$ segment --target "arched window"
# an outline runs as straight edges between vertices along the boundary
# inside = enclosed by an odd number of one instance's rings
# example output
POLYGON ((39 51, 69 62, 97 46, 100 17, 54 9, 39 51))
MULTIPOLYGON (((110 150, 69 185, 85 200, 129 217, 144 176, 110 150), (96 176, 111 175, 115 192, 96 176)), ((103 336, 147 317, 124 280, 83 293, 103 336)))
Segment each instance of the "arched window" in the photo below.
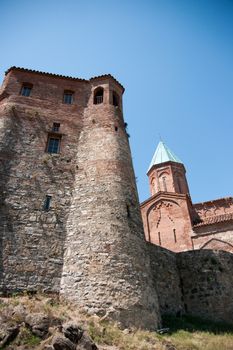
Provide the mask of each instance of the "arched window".
POLYGON ((180 178, 178 177, 176 178, 177 180, 178 189, 179 193, 182 193, 181 187, 180 178))
POLYGON ((167 191, 166 177, 164 176, 162 177, 163 189, 166 193, 167 191))
POLYGON ((112 93, 112 104, 117 107, 119 107, 119 98, 118 94, 114 91, 112 93))
POLYGON ((151 183, 151 190, 153 196, 156 192, 156 182, 155 178, 152 178, 151 183))
POLYGON ((94 104, 99 104, 103 103, 104 89, 102 87, 98 87, 94 92, 94 104))

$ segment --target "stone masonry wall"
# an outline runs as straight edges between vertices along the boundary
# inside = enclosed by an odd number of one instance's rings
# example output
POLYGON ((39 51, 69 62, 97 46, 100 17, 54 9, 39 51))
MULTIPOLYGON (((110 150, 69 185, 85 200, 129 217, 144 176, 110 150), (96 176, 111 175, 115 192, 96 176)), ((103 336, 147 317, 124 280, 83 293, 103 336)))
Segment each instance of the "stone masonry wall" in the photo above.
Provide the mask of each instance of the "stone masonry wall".
POLYGON ((3 89, 9 96, 1 101, 0 120, 0 176, 1 204, 0 208, 1 234, 1 265, 0 285, 2 291, 27 289, 34 290, 59 291, 63 259, 64 242, 66 234, 66 222, 73 188, 74 176, 76 169, 75 158, 77 151, 77 142, 82 125, 82 115, 85 102, 85 95, 82 83, 75 83, 55 78, 50 78, 25 72, 11 71, 7 76, 3 89), (52 128, 53 122, 61 122, 61 152, 57 154, 50 154, 46 152, 46 147, 48 135, 52 128), (73 106, 63 104, 62 99, 64 88, 73 89, 78 97, 73 106), (33 83, 33 88, 30 97, 19 96, 23 81, 33 83), (52 195, 51 207, 49 211, 42 210, 46 195, 52 195))
POLYGON ((0 219, 1 225, 0 260, 0 286, 1 292, 20 290, 39 290, 60 292, 63 297, 72 301, 90 313, 106 314, 127 326, 155 329, 159 325, 160 317, 157 296, 153 288, 150 266, 145 244, 129 144, 124 124, 121 105, 121 96, 124 88, 112 78, 105 76, 87 81, 18 69, 13 69, 8 72, 0 94, 0 158, 1 162, 0 185, 1 194, 0 219), (60 123, 60 129, 57 134, 61 139, 61 148, 58 154, 47 153, 46 147, 53 123, 60 123), (104 89, 103 103, 97 105, 93 104, 94 90, 100 86, 104 89), (63 103, 64 90, 74 91, 74 104, 68 105, 63 103), (29 98, 20 94, 22 83, 31 83, 33 87, 29 98), (51 206, 48 211, 44 210, 44 202, 47 195, 52 196, 51 206), (112 90, 119 95, 119 106, 113 105, 112 90))
POLYGON ((197 251, 190 251, 177 254, 177 261, 181 279, 181 287, 184 300, 185 312, 197 316, 216 321, 224 321, 232 324, 233 306, 232 292, 233 280, 232 270, 233 268, 233 254, 223 251, 201 250, 197 251))
POLYGON ((184 306, 182 292, 180 282, 180 277, 178 268, 176 262, 176 258, 177 254, 170 251, 166 249, 162 248, 150 243, 147 243, 148 251, 150 258, 151 264, 151 268, 153 272, 153 279, 154 287, 157 293, 159 302, 160 311, 162 315, 166 314, 181 315, 184 311, 184 306))
MULTIPOLYGON (((64 266, 61 284, 61 295, 72 300, 89 313, 106 314, 118 320, 127 327, 132 325, 144 328, 156 328, 159 322, 159 312, 156 292, 153 289, 148 256, 146 251, 135 181, 127 135, 124 128, 123 117, 121 111, 108 103, 93 105, 90 100, 84 115, 84 127, 79 139, 79 149, 77 161, 78 169, 75 180, 75 190, 67 223, 67 234, 66 249, 64 257, 64 266)), ((111 88, 108 84, 100 79, 96 84, 102 86, 107 94, 111 88)))
POLYGON ((224 251, 202 250, 189 251, 180 253, 175 253, 149 243, 148 243, 148 251, 151 261, 151 267, 153 274, 153 279, 154 287, 157 293, 161 315, 168 314, 178 315, 183 314, 189 314, 214 321, 223 321, 232 324, 233 304, 232 295, 233 277, 232 273, 233 265, 233 254, 224 251))
MULTIPOLYGON (((184 312, 215 320, 232 322, 233 307, 232 296, 233 274, 233 255, 227 252, 206 250, 185 252, 176 254, 160 247, 145 242, 140 214, 131 156, 120 103, 118 107, 111 105, 111 95, 114 90, 121 99, 122 87, 112 78, 96 78, 86 81, 50 76, 27 71, 11 70, 7 75, 0 93, 0 280, 0 292, 23 290, 60 292, 63 297, 74 302, 82 309, 91 314, 107 315, 127 326, 156 329, 160 323, 160 313, 180 314, 184 312), (47 153, 46 147, 53 123, 60 123, 61 150, 58 154, 47 153), (93 105, 93 92, 98 85, 104 88, 104 99, 101 105, 93 105), (73 90, 75 102, 71 105, 62 104, 63 90, 73 90), (25 82, 33 84, 32 94, 28 97, 20 96, 21 85, 25 82), (49 211, 44 210, 45 195, 53 196, 49 211)), ((171 198, 160 197, 161 208, 171 208, 171 198)))

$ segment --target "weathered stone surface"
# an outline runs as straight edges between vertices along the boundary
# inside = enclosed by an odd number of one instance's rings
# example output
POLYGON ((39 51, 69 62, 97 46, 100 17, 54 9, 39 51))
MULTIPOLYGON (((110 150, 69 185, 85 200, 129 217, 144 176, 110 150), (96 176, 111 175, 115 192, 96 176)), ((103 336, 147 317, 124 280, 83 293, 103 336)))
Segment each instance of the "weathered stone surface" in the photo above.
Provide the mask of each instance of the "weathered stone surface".
POLYGON ((184 314, 184 307, 182 291, 180 281, 180 273, 176 262, 177 257, 176 253, 172 252, 168 250, 157 246, 153 244, 147 244, 147 245, 151 263, 151 268, 153 272, 153 277, 154 287, 157 292, 160 307, 160 311, 162 315, 169 314, 177 315, 178 316, 184 314))
POLYGON ((0 171, 2 175, 0 182, 0 217, 1 223, 0 232, 2 252, 1 259, 0 287, 2 291, 27 290, 55 291, 74 302, 82 309, 91 314, 108 315, 127 326, 135 326, 145 328, 156 328, 160 321, 157 297, 153 289, 148 256, 145 249, 144 236, 129 145, 122 112, 122 101, 123 88, 113 77, 106 76, 84 81, 13 69, 7 75, 1 91, 6 97, 0 103, 0 171), (47 153, 47 142, 50 135, 60 138, 60 154, 47 153), (74 92, 74 104, 68 105, 63 103, 63 90, 70 90, 74 92), (95 91, 99 87, 104 89, 103 103, 93 104, 95 91), (33 84, 30 97, 19 95, 24 82, 33 84), (44 210, 44 203, 46 195, 52 196, 50 210, 44 210), (60 123, 59 132, 52 132, 53 123, 60 123), (113 105, 113 92, 118 95, 118 106, 113 105))
POLYGON ((88 335, 87 332, 85 332, 82 337, 80 341, 78 343, 76 350, 98 350, 98 348, 92 340, 88 335))
MULTIPOLYGON (((146 248, 129 145, 122 112, 122 86, 109 76, 95 78, 88 81, 71 79, 13 69, 7 75, 0 92, 4 97, 0 103, 0 248, 0 290, 2 294, 19 290, 56 292, 75 303, 80 310, 92 315, 96 314, 105 319, 111 318, 119 322, 125 327, 135 327, 156 329, 160 323, 160 312, 177 314, 185 312, 196 313, 217 320, 232 322, 232 255, 216 254, 208 251, 175 255, 155 246, 146 248), (50 135, 60 138, 60 154, 47 153, 47 142, 50 135), (74 92, 74 103, 70 105, 63 104, 63 92, 68 89, 74 92), (93 104, 95 90, 98 86, 104 89, 103 103, 93 104), (19 95, 24 82, 33 84, 32 94, 28 97, 19 95), (45 211, 44 204, 46 195, 52 196, 50 209, 45 211), (119 106, 113 105, 113 90, 119 95, 119 106), (53 123, 60 123, 59 131, 52 132, 53 123)), ((169 195, 170 199, 160 192, 159 205, 167 217, 180 211, 187 214, 190 202, 183 193, 169 195)), ((168 227, 173 236, 166 236, 166 226, 154 212, 156 202, 151 201, 146 209, 144 221, 148 213, 151 222, 160 221, 169 248, 171 240, 178 244, 176 228, 168 227)), ((196 247, 201 247, 205 240, 204 235, 209 237, 208 245, 217 249, 223 237, 219 232, 215 241, 207 229, 196 227, 196 247)), ((28 322, 34 334, 45 337, 51 325, 41 316, 40 320, 28 322)), ((28 312, 20 309, 11 310, 13 316, 24 320, 28 312)), ((212 212, 223 207, 212 203, 208 207, 212 212)), ((225 201, 224 211, 231 210, 231 204, 225 201)), ((78 339, 72 330, 68 336, 78 339)), ((231 229, 226 227, 226 234, 230 237, 231 229)), ((171 176, 168 186, 174 186, 171 176)), ((200 212, 204 210, 203 206, 196 207, 200 212)), ((174 174, 178 168, 173 166, 174 174)))
POLYGON ((84 330, 83 332, 83 329, 81 327, 72 322, 68 322, 68 323, 63 324, 62 329, 62 331, 66 338, 67 338, 73 342, 75 344, 77 344, 80 339, 82 338, 84 330))
POLYGON ((0 332, 0 348, 2 348, 6 346, 16 338, 19 332, 20 328, 19 326, 15 326, 11 327, 8 325, 2 325, 1 324, 2 328, 0 332))
POLYGON ((227 322, 232 324, 233 306, 232 290, 233 282, 233 276, 232 272, 233 268, 233 254, 222 251, 200 250, 202 251, 193 251, 180 253, 177 257, 178 267, 180 272, 181 286, 184 302, 185 311, 186 313, 216 321, 220 321, 227 322))
POLYGON ((73 343, 67 338, 61 336, 57 336, 53 339, 53 343, 52 344, 54 349, 57 350, 76 350, 76 345, 73 343))
POLYGON ((43 338, 47 335, 49 331, 49 327, 52 326, 56 325, 56 326, 60 325, 61 321, 58 319, 53 318, 55 317, 50 317, 42 313, 30 313, 26 316, 25 321, 26 325, 30 327, 32 333, 39 337, 43 338))

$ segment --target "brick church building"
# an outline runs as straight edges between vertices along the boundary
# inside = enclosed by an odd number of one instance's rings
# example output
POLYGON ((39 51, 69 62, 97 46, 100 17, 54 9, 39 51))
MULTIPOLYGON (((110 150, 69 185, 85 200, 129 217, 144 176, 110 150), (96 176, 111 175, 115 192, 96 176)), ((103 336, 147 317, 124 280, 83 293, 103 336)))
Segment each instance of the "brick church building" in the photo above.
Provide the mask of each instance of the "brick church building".
POLYGON ((190 194, 184 165, 180 159, 168 148, 164 142, 160 141, 153 157, 147 173, 149 178, 149 182, 151 197, 141 204, 141 210, 146 240, 150 242, 176 252, 198 249, 218 249, 233 252, 233 198, 229 197, 212 200, 206 202, 193 204, 190 194))

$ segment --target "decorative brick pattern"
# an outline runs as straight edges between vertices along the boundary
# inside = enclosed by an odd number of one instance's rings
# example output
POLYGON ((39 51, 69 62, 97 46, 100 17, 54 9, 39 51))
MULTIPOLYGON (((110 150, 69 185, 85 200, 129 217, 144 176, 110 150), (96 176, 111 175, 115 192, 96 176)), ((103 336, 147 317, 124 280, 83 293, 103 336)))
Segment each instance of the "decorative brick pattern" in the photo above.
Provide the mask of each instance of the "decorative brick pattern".
POLYGON ((233 201, 232 197, 219 199, 202 203, 192 204, 183 164, 171 161, 167 161, 163 163, 153 165, 148 172, 149 182, 151 197, 141 204, 141 211, 145 235, 146 240, 150 242, 175 252, 180 252, 193 249, 218 249, 233 252, 233 201))

